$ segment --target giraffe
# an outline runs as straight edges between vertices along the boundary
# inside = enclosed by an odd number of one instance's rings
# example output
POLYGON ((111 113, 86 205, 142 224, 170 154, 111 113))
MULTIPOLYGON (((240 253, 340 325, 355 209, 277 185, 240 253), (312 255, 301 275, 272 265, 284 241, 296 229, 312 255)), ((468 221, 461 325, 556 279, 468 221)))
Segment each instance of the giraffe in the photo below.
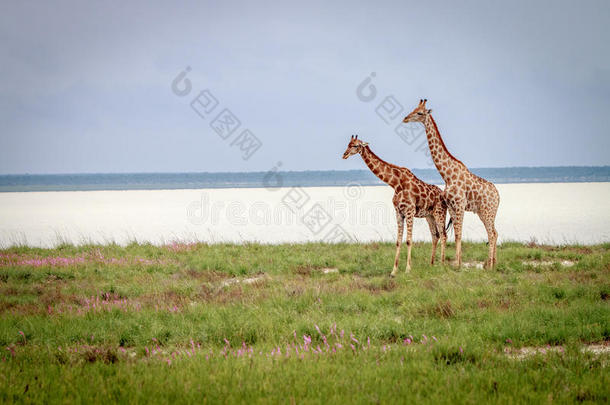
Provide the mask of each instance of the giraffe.
POLYGON ((455 264, 459 267, 462 262, 461 241, 464 212, 468 211, 477 214, 484 225, 488 235, 489 247, 488 258, 485 264, 485 268, 493 268, 497 262, 496 245, 498 236, 494 223, 500 200, 499 194, 494 184, 473 174, 466 166, 449 152, 442 139, 431 113, 431 109, 426 108, 427 99, 423 99, 419 104, 409 115, 404 118, 403 122, 419 122, 424 125, 432 158, 436 167, 446 184, 443 194, 453 223, 455 232, 456 250, 455 264))
POLYGON ((438 240, 441 239, 441 263, 445 262, 446 233, 445 223, 447 208, 442 196, 442 192, 439 187, 425 183, 419 179, 408 169, 385 162, 373 153, 367 143, 352 135, 349 143, 343 155, 344 160, 355 154, 360 154, 365 163, 375 175, 394 189, 395 193, 392 201, 395 209, 398 228, 395 259, 393 269, 389 276, 393 277, 397 274, 405 221, 407 225, 407 258, 406 273, 411 270, 412 231, 414 218, 426 218, 432 237, 432 250, 430 263, 434 264, 438 240))

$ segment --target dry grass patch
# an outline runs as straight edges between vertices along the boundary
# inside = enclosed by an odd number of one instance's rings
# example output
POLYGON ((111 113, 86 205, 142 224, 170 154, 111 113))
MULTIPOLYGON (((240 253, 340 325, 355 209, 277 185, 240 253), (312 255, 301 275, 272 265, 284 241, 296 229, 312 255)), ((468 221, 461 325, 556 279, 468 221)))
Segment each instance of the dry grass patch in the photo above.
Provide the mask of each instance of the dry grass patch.
POLYGON ((314 269, 313 267, 309 266, 297 266, 297 267, 293 269, 293 274, 304 276, 311 276, 312 272, 314 269))
POLYGON ((228 274, 220 272, 213 270, 203 270, 187 269, 182 272, 189 278, 199 280, 205 282, 209 282, 214 283, 230 278, 228 274))
POLYGON ((202 284, 194 298, 194 302, 201 302, 225 305, 225 304, 242 303, 254 303, 261 302, 268 298, 270 294, 267 282, 269 280, 265 275, 263 278, 255 280, 245 279, 251 281, 245 282, 236 282, 225 284, 216 285, 210 284, 202 284))
POLYGON ((356 290, 360 290, 367 291, 374 294, 378 294, 386 292, 394 291, 398 285, 395 279, 387 277, 375 278, 369 279, 354 275, 349 286, 350 291, 356 290))
POLYGON ((531 241, 525 245, 529 248, 540 249, 547 252, 568 252, 580 254, 590 254, 594 252, 591 248, 583 246, 554 246, 539 244, 535 241, 531 241))
POLYGON ((426 306, 420 311, 420 315, 427 317, 433 317, 439 319, 448 319, 452 318, 456 315, 456 311, 452 304, 448 299, 444 301, 439 301, 434 304, 426 306))

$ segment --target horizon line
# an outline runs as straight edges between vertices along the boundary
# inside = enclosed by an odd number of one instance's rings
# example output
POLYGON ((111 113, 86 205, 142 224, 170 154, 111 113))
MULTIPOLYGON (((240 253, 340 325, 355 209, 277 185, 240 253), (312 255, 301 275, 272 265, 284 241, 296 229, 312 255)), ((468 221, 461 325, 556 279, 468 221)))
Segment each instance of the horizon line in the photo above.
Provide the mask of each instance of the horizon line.
MULTIPOLYGON (((256 170, 258 171, 218 171, 214 172, 208 171, 150 171, 132 172, 128 171, 124 172, 64 172, 42 173, 0 173, 0 176, 50 176, 73 175, 98 175, 151 174, 231 174, 266 173, 270 171, 256 170)), ((567 165, 565 166, 513 166, 491 167, 476 167, 468 168, 469 170, 488 169, 525 169, 548 168, 610 168, 610 165, 567 165)), ((286 173, 326 172, 341 172, 370 171, 366 169, 310 169, 306 170, 278 170, 279 172, 286 173)), ((409 168, 409 170, 428 170, 437 171, 437 168, 409 168)))

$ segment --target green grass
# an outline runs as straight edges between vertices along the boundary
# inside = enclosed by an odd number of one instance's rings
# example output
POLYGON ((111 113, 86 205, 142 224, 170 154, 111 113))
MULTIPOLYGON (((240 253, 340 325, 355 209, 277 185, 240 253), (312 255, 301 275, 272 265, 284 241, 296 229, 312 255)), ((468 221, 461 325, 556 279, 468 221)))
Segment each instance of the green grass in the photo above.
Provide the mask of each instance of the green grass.
MULTIPOLYGON (((610 340, 610 245, 558 247, 505 243, 498 247, 498 267, 491 271, 470 267, 428 266, 429 244, 414 244, 414 270, 390 280, 394 244, 370 244, 236 245, 177 245, 172 248, 148 245, 60 246, 54 249, 15 247, 0 252, 0 402, 99 402, 146 403, 155 402, 368 403, 593 402, 606 403, 610 400, 609 353, 595 354, 582 349, 592 343, 607 345, 610 340), (514 355, 521 347, 548 347, 561 349, 516 359, 514 355), (303 335, 313 340, 305 351, 303 335), (559 264, 565 260, 575 263, 569 267, 559 264)), ((464 262, 484 261, 488 249, 484 244, 464 243, 464 262)))

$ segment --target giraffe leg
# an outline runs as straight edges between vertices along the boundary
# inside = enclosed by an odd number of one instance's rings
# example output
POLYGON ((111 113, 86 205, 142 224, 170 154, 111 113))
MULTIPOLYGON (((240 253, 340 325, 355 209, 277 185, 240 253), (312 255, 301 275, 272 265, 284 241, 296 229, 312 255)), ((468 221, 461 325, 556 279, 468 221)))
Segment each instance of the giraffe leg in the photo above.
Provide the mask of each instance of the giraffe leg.
POLYGON ((404 229, 404 222, 405 218, 403 214, 396 208, 396 216, 398 229, 396 247, 396 252, 394 264, 393 269, 389 277, 394 277, 397 272, 400 254, 400 250, 402 242, 404 229))
POLYGON ((407 244, 407 259, 406 272, 409 272, 411 269, 411 261, 412 239, 412 235, 414 215, 414 211, 409 211, 406 216, 407 238, 406 242, 407 244))
POLYGON ((441 264, 445 264, 445 255, 446 243, 447 237, 445 227, 446 216, 447 210, 445 206, 439 206, 434 213, 434 217, 438 232, 440 236, 441 246, 441 264))
POLYGON ((445 257, 446 245, 447 239, 446 232, 443 232, 441 235, 441 264, 444 265, 445 263, 445 257))
POLYGON ((439 236, 438 228, 434 217, 429 215, 426 219, 428 223, 430 230, 432 238, 432 249, 430 263, 432 265, 434 264, 437 245, 438 244, 439 236))
POLYGON ((461 208, 450 208, 450 212, 453 224, 455 235, 456 251, 456 255, 454 263, 456 267, 461 267, 462 262, 461 251, 462 228, 464 213, 464 209, 460 207, 461 208))
POLYGON ((488 258, 485 264, 485 269, 490 269, 494 267, 496 263, 496 254, 497 232, 495 228, 494 221, 494 216, 492 216, 486 212, 482 212, 478 214, 485 227, 488 235, 489 249, 488 258))
MULTIPOLYGON (((498 235, 496 230, 495 234, 495 238, 493 252, 493 266, 497 265, 497 237, 498 235)), ((495 230, 495 225, 494 227, 494 232, 495 230)))

